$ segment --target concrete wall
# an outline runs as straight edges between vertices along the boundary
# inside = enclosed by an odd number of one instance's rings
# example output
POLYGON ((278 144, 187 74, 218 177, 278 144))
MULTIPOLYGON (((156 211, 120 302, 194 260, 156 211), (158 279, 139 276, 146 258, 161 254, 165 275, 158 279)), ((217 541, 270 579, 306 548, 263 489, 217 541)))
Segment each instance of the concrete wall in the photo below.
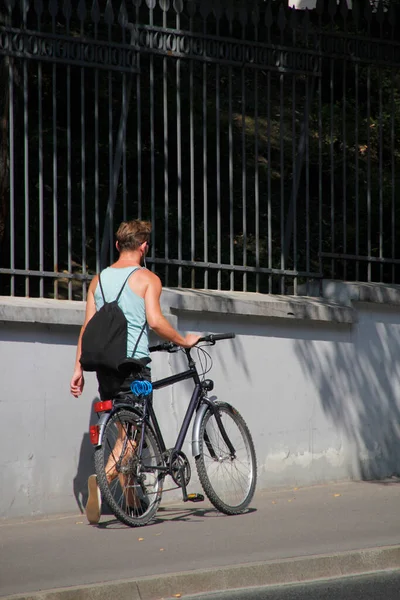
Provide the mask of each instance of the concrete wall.
MULTIPOLYGON (((368 286, 333 286, 324 286, 325 299, 269 297, 254 294, 199 292, 166 290, 163 295, 163 310, 181 331, 236 332, 236 340, 222 342, 209 350, 215 364, 209 377, 215 380, 215 395, 235 405, 243 415, 253 434, 259 465, 259 487, 303 485, 348 478, 384 478, 398 473, 400 462, 400 317, 399 292, 396 287, 368 286)), ((2 370, 0 389, 0 518, 7 518, 80 511, 86 500, 86 480, 93 469, 88 427, 95 419, 91 406, 98 396, 95 377, 88 373, 84 395, 78 400, 69 396, 69 382, 73 367, 76 342, 84 309, 81 303, 2 298, 0 302, 0 351, 2 370)), ((156 393, 155 404, 166 432, 166 442, 172 446, 190 394, 190 383, 186 382, 156 393)), ((176 371, 183 364, 181 356, 157 354, 153 362, 154 379, 176 371)), ((195 477, 192 489, 199 492, 195 477)), ((190 454, 188 442, 183 450, 190 454)))

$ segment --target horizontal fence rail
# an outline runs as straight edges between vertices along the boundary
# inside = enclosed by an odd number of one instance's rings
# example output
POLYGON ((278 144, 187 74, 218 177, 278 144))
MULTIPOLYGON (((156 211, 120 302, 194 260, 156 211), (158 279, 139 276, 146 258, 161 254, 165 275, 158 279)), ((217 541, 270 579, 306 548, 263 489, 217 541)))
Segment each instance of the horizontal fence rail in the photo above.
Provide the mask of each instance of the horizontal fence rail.
POLYGON ((315 10, 297 10, 280 1, 253 2, 208 0, 140 0, 112 2, 108 0, 7 1, 0 5, 0 294, 85 300, 91 277, 115 258, 114 233, 121 219, 141 218, 152 220, 153 242, 148 264, 169 286, 279 293, 308 293, 307 283, 328 278, 399 283, 400 254, 398 250, 400 85, 399 3, 354 1, 351 11, 344 0, 317 0, 315 10))

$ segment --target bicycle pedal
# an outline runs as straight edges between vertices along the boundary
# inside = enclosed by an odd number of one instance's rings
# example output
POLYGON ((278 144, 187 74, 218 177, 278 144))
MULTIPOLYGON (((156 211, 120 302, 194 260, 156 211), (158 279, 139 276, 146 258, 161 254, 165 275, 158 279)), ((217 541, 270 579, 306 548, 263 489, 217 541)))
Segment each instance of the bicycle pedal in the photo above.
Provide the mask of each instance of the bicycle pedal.
POLYGON ((192 493, 190 494, 188 494, 187 499, 188 501, 195 502, 203 502, 205 498, 204 497, 202 494, 192 493))

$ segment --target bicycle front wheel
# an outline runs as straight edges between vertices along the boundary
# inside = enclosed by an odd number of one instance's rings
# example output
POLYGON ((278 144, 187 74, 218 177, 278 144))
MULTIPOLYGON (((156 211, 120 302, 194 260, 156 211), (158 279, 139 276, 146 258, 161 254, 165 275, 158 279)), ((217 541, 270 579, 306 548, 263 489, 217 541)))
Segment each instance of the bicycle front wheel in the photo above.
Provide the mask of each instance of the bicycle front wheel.
POLYGON ((253 497, 256 485, 257 469, 254 445, 248 427, 239 413, 230 405, 226 403, 216 403, 215 408, 218 412, 223 427, 223 431, 211 407, 205 412, 200 427, 200 454, 196 458, 196 465, 200 481, 204 491, 211 503, 220 511, 226 514, 231 515, 243 513, 249 505, 253 497), (224 434, 229 438, 232 448, 228 447, 224 434))
POLYGON ((96 448, 94 458, 98 484, 103 497, 114 514, 120 521, 132 527, 145 525, 153 518, 157 510, 161 499, 163 482, 163 476, 157 468, 163 464, 160 450, 154 434, 148 424, 144 429, 144 438, 142 455, 138 457, 143 428, 139 415, 132 411, 121 409, 114 414, 108 421, 103 434, 101 446, 96 448))

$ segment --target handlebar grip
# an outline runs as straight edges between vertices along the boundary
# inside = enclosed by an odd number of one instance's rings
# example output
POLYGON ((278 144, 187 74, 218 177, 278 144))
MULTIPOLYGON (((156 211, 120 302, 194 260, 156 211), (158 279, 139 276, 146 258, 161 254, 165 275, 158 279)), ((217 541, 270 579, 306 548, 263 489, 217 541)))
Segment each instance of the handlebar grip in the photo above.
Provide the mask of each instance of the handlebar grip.
POLYGON ((235 333, 229 333, 225 334, 210 334, 210 336, 209 337, 213 339, 215 341, 227 339, 231 339, 235 338, 235 333))
POLYGON ((149 352, 165 351, 169 351, 173 349, 178 347, 177 345, 172 342, 165 342, 160 344, 152 346, 149 347, 149 352))

